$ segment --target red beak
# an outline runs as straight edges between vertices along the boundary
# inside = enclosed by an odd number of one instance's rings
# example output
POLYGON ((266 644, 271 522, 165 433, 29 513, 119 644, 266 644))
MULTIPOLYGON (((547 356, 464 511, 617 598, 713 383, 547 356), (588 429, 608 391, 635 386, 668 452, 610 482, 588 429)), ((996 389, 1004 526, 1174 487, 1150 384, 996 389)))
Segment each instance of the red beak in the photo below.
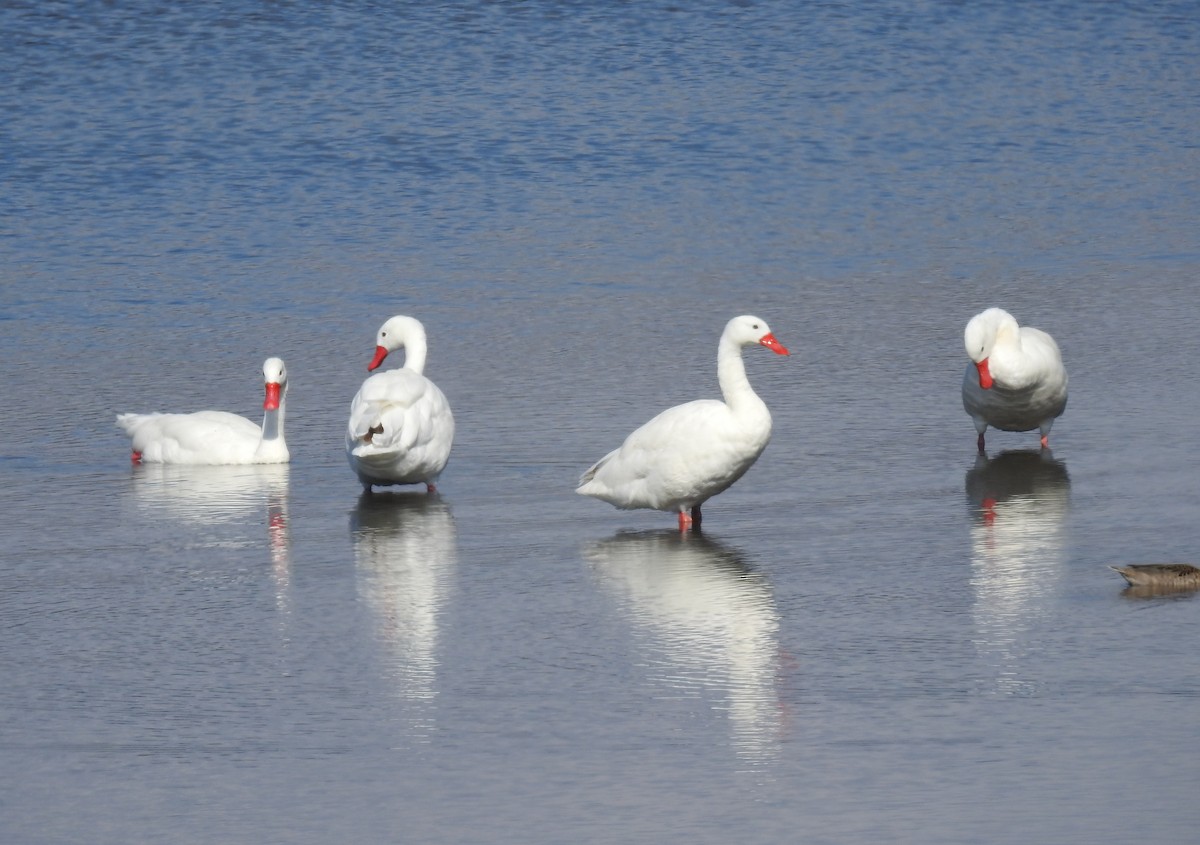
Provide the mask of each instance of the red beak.
POLYGON ((994 381, 989 369, 988 358, 976 363, 979 377, 979 383, 981 388, 986 390, 992 388, 994 381))
POLYGON ((759 340, 759 344, 771 350, 777 354, 786 355, 790 354, 788 350, 778 341, 772 333, 768 333, 759 340))
POLYGON ((265 385, 266 393, 263 408, 268 411, 278 410, 280 404, 281 390, 281 385, 278 383, 268 383, 265 385))
POLYGON ((368 371, 372 371, 379 367, 389 353, 385 347, 377 346, 372 360, 367 367, 368 371))

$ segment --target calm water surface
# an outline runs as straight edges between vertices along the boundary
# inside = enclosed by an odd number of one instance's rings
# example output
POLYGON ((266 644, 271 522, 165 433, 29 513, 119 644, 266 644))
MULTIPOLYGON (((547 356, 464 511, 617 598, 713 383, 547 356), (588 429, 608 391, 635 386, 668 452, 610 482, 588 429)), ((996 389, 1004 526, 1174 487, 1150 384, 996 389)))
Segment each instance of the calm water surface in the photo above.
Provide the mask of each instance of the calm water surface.
POLYGON ((448 4, 8 3, 0 11, 0 245, 0 513, 0 841, 28 843, 435 842, 943 843, 1188 842, 1200 821, 1196 596, 1133 597, 1105 564, 1200 559, 1195 537, 1200 465, 1195 449, 1200 193, 1200 15, 1193 4, 1051 3, 463 3, 448 4), (619 511, 572 493, 577 474, 664 406, 716 394, 715 341, 727 318, 747 311, 767 319, 793 356, 746 350, 750 379, 775 414, 774 440, 755 469, 706 508, 705 534, 679 537, 668 514, 619 511), (453 402, 459 433, 439 498, 399 493, 363 497, 341 454, 342 428, 381 323, 395 312, 419 316, 431 334, 428 372, 453 402), (1071 371, 1071 404, 1040 455, 1035 434, 992 434, 983 459, 958 398, 965 320, 994 304, 1057 336, 1071 371), (116 412, 218 408, 257 417, 264 357, 288 361, 287 468, 130 468, 116 412))

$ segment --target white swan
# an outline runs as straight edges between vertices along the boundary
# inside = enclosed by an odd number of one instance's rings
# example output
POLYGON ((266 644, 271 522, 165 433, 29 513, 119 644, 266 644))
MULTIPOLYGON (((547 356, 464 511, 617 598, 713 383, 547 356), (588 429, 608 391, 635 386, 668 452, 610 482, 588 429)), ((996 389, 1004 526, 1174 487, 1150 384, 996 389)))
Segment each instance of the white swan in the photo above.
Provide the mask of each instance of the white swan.
POLYGON ((405 363, 402 368, 375 374, 366 379, 352 402, 346 437, 346 449, 349 463, 368 492, 374 486, 424 483, 430 493, 436 492, 435 482, 448 462, 456 426, 448 402, 438 387, 422 374, 427 354, 426 332, 419 320, 405 316, 394 316, 379 329, 375 354, 367 369, 375 371, 391 351, 405 348, 405 363))
POLYGON ((1010 314, 1000 308, 990 308, 973 317, 967 324, 964 335, 964 345, 973 364, 967 366, 962 383, 962 399, 965 410, 971 417, 978 433, 977 448, 983 452, 985 445, 985 431, 989 425, 1000 430, 1019 432, 1040 429, 1042 448, 1048 448, 1048 435, 1056 418, 1062 414, 1067 404, 1067 375, 1058 345, 1049 334, 1038 329, 1020 326, 1010 314))
POLYGON ((699 400, 669 408, 630 434, 619 448, 605 456, 582 475, 576 492, 606 501, 621 509, 649 508, 678 513, 680 531, 700 523, 702 503, 735 483, 753 464, 765 448, 771 434, 771 415, 749 384, 741 354, 742 347, 758 344, 786 356, 789 351, 775 338, 765 321, 753 316, 741 316, 728 321, 718 344, 718 378, 724 400, 699 400))
POLYGON ((265 386, 264 417, 261 427, 246 418, 225 411, 206 411, 184 414, 159 413, 118 415, 116 424, 132 438, 132 462, 137 463, 216 465, 287 463, 291 457, 284 438, 284 422, 287 375, 283 360, 269 357, 262 366, 265 386))

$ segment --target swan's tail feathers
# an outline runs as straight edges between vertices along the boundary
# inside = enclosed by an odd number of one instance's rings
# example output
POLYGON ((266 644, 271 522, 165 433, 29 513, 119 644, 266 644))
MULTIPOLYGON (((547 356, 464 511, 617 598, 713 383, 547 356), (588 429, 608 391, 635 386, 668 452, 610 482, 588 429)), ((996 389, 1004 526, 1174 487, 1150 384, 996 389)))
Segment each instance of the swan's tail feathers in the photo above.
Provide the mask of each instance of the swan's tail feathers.
POLYGON ((384 409, 383 403, 368 402, 360 413, 356 413, 352 421, 351 434, 355 440, 370 443, 376 434, 381 434, 383 430, 381 420, 384 409))
POLYGON ((580 476, 576 490, 578 492, 586 494, 583 488, 594 480, 596 475, 603 467, 617 452, 613 451, 593 465, 580 476))
POLYGON ((433 431, 429 421, 418 412, 387 402, 372 402, 355 419, 351 432, 358 448, 365 448, 394 454, 407 452, 417 445, 418 441, 425 442, 429 440, 433 431))
POLYGON ((160 414, 148 414, 127 413, 117 415, 116 420, 116 425, 120 428, 128 435, 132 437, 137 429, 145 422, 156 417, 160 416, 160 414))
POLYGON ((384 469, 388 467, 395 461, 396 455, 394 450, 383 451, 370 444, 363 444, 354 448, 351 453, 362 467, 370 469, 384 469))

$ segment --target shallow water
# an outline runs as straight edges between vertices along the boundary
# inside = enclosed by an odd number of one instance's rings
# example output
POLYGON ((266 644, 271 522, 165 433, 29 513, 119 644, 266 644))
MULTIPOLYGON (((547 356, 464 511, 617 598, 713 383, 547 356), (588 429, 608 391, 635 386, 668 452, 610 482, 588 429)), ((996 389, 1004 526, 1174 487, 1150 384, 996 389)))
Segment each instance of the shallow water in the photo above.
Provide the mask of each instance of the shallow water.
POLYGON ((508 4, 177 6, 13 3, 0 10, 4 175, 0 301, 2 585, 0 840, 26 843, 277 842, 1182 842, 1200 821, 1196 803, 1197 596, 1132 596, 1107 563, 1195 561, 1197 297, 1197 13, 1185 2, 1144 11, 1119 4, 508 4), (705 533, 680 538, 668 514, 619 511, 571 492, 579 473, 662 407, 716 393, 715 340, 728 317, 749 311, 767 320, 792 357, 746 350, 749 377, 775 416, 773 443, 747 477, 705 507, 705 533), (453 403, 459 435, 437 499, 401 492, 363 497, 341 451, 344 419, 384 318, 417 315, 431 333, 428 370, 453 403), (992 304, 1056 335, 1071 371, 1071 400, 1042 455, 1035 434, 990 433, 984 459, 958 397, 965 320, 992 304), (287 468, 130 468, 116 412, 218 408, 258 417, 264 357, 288 361, 287 468))

